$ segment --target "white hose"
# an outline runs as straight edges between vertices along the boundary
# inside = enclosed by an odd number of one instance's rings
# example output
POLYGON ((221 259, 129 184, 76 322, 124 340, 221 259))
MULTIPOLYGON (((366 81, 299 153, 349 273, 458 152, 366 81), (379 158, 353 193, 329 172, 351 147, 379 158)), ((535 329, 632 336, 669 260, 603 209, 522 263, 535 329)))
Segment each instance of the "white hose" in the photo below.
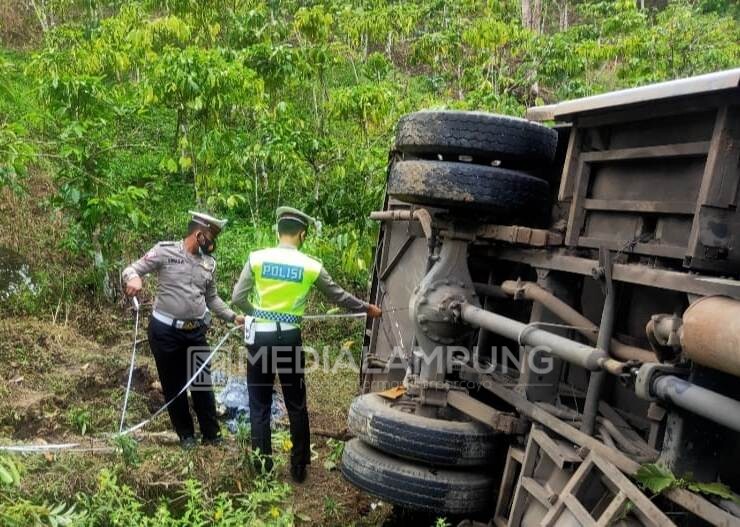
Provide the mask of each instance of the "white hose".
MULTIPOLYGON (((170 404, 187 390, 207 366, 229 337, 236 331, 243 328, 241 324, 233 327, 225 334, 198 369, 182 388, 177 395, 168 401, 148 418, 125 430, 123 428, 128 397, 130 391, 136 348, 139 318, 138 301, 135 301, 136 317, 135 323, 134 342, 127 386, 118 435, 127 435, 142 428, 152 421, 168 408, 170 404)), ((26 445, 0 445, 0 451, 26 453, 38 453, 57 450, 80 451, 111 451, 106 447, 92 447, 88 448, 82 447, 80 443, 58 443, 60 444, 26 445)), ((335 314, 313 315, 304 316, 303 319, 314 320, 319 320, 343 318, 358 318, 365 317, 366 313, 351 313, 349 314, 335 314)))
POLYGON ((131 359, 126 390, 125 393, 119 428, 119 433, 121 433, 124 426, 128 400, 130 392, 135 361, 139 324, 139 315, 140 315, 138 299, 134 296, 132 300, 135 312, 135 325, 131 359))
POLYGON ((203 370, 207 367, 211 360, 220 349, 228 338, 237 330, 242 328, 242 325, 238 325, 233 327, 226 333, 193 375, 177 394, 156 411, 152 416, 142 421, 138 424, 118 433, 121 435, 126 435, 143 427, 154 419, 170 406, 170 404, 186 391, 198 377, 203 370))

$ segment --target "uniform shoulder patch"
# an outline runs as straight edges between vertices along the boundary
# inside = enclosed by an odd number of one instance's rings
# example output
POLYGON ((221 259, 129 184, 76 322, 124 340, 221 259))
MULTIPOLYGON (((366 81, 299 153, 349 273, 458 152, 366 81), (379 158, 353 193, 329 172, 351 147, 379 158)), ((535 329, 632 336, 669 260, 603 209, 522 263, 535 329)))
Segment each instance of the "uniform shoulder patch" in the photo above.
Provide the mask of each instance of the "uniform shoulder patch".
POLYGON ((216 266, 216 259, 209 255, 203 255, 202 260, 200 264, 203 268, 211 272, 215 272, 216 266))
POLYGON ((156 245, 165 247, 170 246, 174 246, 178 243, 174 241, 161 241, 156 245))

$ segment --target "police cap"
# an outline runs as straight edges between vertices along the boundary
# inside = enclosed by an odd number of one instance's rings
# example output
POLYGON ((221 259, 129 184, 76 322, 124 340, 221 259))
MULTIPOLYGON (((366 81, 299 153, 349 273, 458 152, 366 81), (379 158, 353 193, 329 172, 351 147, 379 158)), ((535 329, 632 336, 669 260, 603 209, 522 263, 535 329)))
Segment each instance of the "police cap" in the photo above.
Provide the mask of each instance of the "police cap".
POLYGON ((281 206, 276 209, 276 220, 278 221, 286 219, 297 222, 308 228, 310 226, 314 226, 318 232, 321 228, 321 223, 316 219, 293 207, 281 206))
POLYGON ((214 236, 215 235, 219 234, 228 221, 225 219, 218 219, 208 214, 194 211, 188 211, 191 216, 191 221, 208 228, 214 236))

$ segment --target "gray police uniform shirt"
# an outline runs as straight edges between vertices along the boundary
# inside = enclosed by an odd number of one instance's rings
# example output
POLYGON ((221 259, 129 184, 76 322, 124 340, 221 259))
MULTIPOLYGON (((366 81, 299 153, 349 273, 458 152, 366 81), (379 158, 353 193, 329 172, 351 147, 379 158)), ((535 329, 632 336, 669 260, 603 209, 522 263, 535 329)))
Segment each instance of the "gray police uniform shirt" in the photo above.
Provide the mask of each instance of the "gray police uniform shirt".
MULTIPOLYGON (((352 312, 363 312, 367 311, 369 304, 363 301, 346 291, 333 280, 323 266, 322 267, 314 285, 324 296, 328 301, 352 312)), ((253 307, 249 301, 249 296, 254 285, 254 280, 249 261, 248 259, 234 288, 232 296, 232 304, 248 312, 252 310, 253 307)), ((288 244, 279 244, 279 248, 284 248, 297 250, 297 248, 288 244)))
POLYGON ((209 255, 193 254, 184 249, 183 241, 178 242, 160 242, 140 259, 124 269, 122 276, 124 282, 128 282, 131 278, 157 272, 158 284, 154 306, 155 310, 171 318, 182 320, 201 319, 209 308, 217 317, 231 321, 236 315, 218 295, 215 278, 216 260, 209 255))

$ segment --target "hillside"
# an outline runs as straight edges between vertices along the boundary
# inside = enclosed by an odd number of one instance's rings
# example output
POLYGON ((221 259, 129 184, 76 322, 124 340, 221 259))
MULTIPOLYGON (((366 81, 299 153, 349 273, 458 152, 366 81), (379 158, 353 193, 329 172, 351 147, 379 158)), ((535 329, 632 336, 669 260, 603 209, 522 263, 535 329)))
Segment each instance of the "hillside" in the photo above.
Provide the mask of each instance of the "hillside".
MULTIPOLYGON (((292 486, 283 466, 276 479, 262 480, 249 471, 244 436, 230 435, 224 450, 204 448, 187 455, 173 445, 166 417, 159 418, 132 442, 110 439, 117 428, 131 346, 133 319, 121 292, 120 269, 159 241, 183 237, 190 209, 206 210, 230 220, 217 251, 219 288, 226 299, 250 250, 275 243, 274 210, 292 204, 321 219, 325 229, 305 245, 340 282, 360 295, 366 290, 377 231, 368 214, 382 206, 388 153, 398 117, 423 108, 474 109, 519 116, 530 106, 738 66, 740 62, 740 11, 735 0, 608 0, 378 1, 140 0, 5 0, 0 3, 0 334, 0 443, 81 442, 102 451, 12 457, 1 455, 0 461, 21 467, 20 484, 0 485, 0 517, 4 525, 63 522, 76 525, 239 525, 244 524, 387 525, 409 521, 347 485, 332 465, 342 445, 346 409, 357 389, 356 371, 312 371, 308 380, 316 459, 307 486, 292 486)), ((309 323, 303 341, 317 348, 330 346, 333 359, 347 351, 358 358, 362 339, 361 322, 309 323)), ((163 402, 150 352, 143 345, 128 421, 143 420, 163 402)), ((308 312, 324 313, 330 307, 315 296, 308 312)), ((225 325, 217 325, 211 340, 225 333, 225 325)), ((151 300, 152 284, 148 283, 143 300, 151 300)))

